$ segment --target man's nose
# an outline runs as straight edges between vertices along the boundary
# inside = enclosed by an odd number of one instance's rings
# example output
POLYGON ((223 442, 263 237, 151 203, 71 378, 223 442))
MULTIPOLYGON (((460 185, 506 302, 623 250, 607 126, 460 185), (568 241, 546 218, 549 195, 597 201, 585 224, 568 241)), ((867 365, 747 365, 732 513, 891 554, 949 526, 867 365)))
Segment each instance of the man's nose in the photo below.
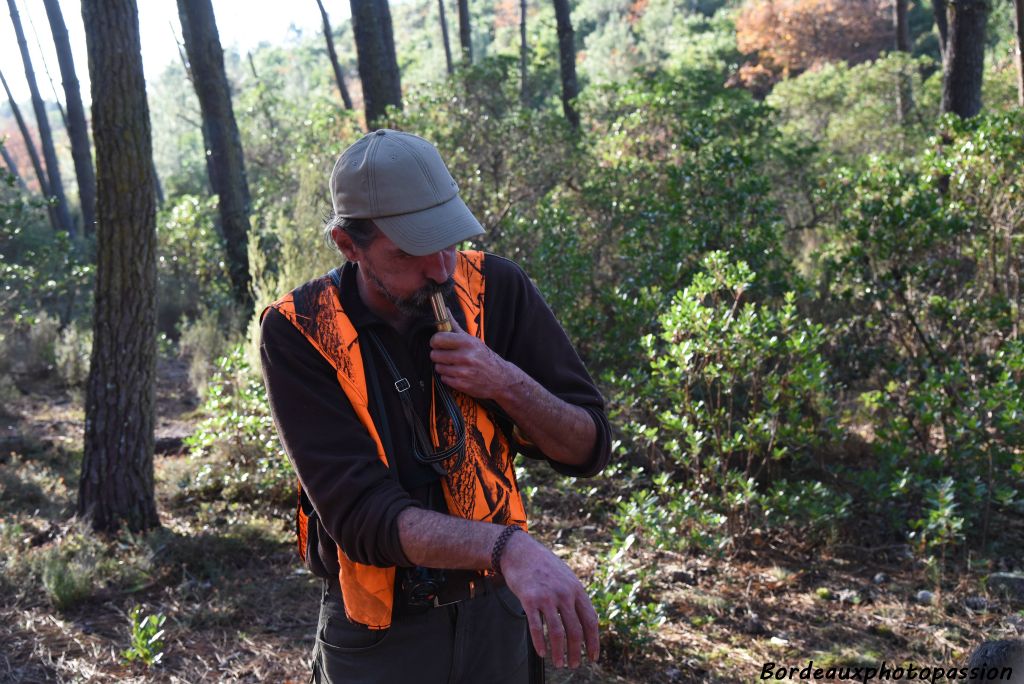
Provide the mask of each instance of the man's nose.
POLYGON ((424 257, 425 260, 424 273, 427 278, 438 285, 444 284, 450 277, 453 264, 450 263, 444 250, 424 257))

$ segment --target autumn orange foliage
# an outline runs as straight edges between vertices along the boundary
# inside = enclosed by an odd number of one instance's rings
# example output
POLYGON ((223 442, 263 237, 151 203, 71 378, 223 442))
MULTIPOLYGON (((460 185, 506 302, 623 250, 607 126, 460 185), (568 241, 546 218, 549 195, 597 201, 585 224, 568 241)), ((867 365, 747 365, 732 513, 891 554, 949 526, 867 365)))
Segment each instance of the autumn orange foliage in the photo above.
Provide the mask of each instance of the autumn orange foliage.
POLYGON ((874 58, 884 49, 889 48, 893 40, 891 16, 892 0, 746 0, 736 19, 737 45, 741 52, 756 55, 755 63, 779 77, 786 77, 826 62, 844 60, 852 64, 874 58))

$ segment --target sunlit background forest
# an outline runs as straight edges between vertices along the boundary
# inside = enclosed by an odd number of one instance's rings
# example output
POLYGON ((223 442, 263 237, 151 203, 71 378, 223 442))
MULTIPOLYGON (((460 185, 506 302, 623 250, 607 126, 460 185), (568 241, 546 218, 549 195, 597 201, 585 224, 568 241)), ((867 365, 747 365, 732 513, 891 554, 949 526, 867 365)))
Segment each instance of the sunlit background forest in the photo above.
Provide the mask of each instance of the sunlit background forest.
MULTIPOLYGON (((278 296, 340 262, 322 238, 329 172, 339 152, 375 126, 411 131, 436 143, 486 233, 477 246, 519 261, 545 295, 605 395, 614 431, 613 464, 597 479, 573 481, 531 462, 517 466, 534 533, 566 560, 586 584, 602 621, 602 661, 577 672, 549 670, 549 682, 755 682, 765 663, 829 667, 958 666, 979 641, 1024 633, 1024 343, 1021 332, 1024 207, 1024 105, 1017 0, 739 0, 428 0, 352 2, 377 35, 390 8, 392 51, 359 54, 348 3, 324 0, 323 31, 293 31, 289 40, 241 52, 225 45, 222 68, 194 45, 236 19, 226 2, 204 21, 201 0, 178 0, 193 25, 170 27, 182 57, 146 83, 153 156, 133 191, 154 199, 156 225, 134 237, 104 231, 102 177, 96 227, 96 187, 63 65, 34 63, 38 104, 12 95, 0 105, 0 469, 0 682, 173 681, 306 681, 320 589, 294 551, 295 480, 270 418, 256 353, 259 312, 278 296), (154 396, 132 468, 155 467, 155 480, 130 495, 155 500, 156 519, 132 509, 99 523, 83 516, 78 483, 104 442, 86 429, 91 394, 123 390, 102 363, 106 322, 93 313, 105 253, 129 271, 141 241, 155 243, 155 330, 139 343, 155 355, 156 372, 143 378, 154 396)), ((95 92, 82 92, 87 134, 100 138, 95 92)), ((58 29, 25 26, 29 42, 59 40, 58 29)), ((5 81, 23 80, 26 64, 3 63, 5 81)), ((66 10, 62 22, 78 25, 84 17, 66 10)))

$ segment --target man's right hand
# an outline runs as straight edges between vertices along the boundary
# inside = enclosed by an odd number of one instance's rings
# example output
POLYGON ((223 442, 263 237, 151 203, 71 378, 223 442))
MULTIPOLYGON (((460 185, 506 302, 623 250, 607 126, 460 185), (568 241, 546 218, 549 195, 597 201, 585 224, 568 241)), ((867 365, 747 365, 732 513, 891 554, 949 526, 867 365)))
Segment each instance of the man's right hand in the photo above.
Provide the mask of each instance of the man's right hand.
POLYGON ((591 661, 596 662, 599 656, 598 617, 584 588, 571 569, 551 551, 524 532, 517 532, 510 537, 500 560, 501 571, 509 588, 519 599, 526 614, 534 647, 542 659, 549 651, 555 667, 564 667, 568 656, 568 667, 575 668, 580 665, 584 645, 591 661), (545 638, 545 625, 547 629, 547 642, 545 638))

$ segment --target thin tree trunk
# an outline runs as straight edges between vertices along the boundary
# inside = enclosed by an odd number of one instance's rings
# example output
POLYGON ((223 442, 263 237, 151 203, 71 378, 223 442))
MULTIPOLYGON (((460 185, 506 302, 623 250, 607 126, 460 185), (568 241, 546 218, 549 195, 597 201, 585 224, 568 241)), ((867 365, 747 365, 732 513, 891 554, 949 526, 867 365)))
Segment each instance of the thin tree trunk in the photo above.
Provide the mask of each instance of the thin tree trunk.
POLYGON ((42 152, 46 165, 47 186, 49 190, 48 196, 56 200, 55 214, 57 218, 56 229, 66 230, 70 236, 75 237, 75 227, 72 221, 64 192, 57 158, 54 146, 47 113, 37 85, 27 44, 20 20, 15 0, 8 0, 8 6, 21 53, 36 118, 42 152))
MULTIPOLYGON (((0 81, 8 98, 9 103, 22 137, 40 188, 41 195, 49 196, 49 190, 47 178, 43 170, 39 156, 29 130, 18 106, 1 71, 0 72, 0 81)), ((50 206, 51 223, 56 227, 56 218, 50 206)))
POLYGON ((458 0, 457 5, 458 10, 459 30, 460 43, 462 52, 462 62, 466 65, 472 64, 473 59, 471 23, 468 4, 468 0, 458 0))
MULTIPOLYGON (((60 114, 62 122, 66 131, 68 126, 67 115, 56 90, 52 75, 44 56, 42 60, 43 69, 48 82, 51 87, 51 92, 54 96, 54 101, 60 114)), ((38 33, 35 28, 31 13, 26 15, 36 43, 39 55, 45 55, 38 33)))
POLYGON ((957 0, 948 4, 948 37, 944 64, 943 87, 941 109, 943 113, 952 112, 963 118, 969 118, 978 114, 981 108, 981 88, 983 76, 985 34, 989 0, 957 0))
POLYGON ((356 44, 360 77, 362 83, 365 115, 368 130, 373 130, 384 117, 388 104, 401 108, 401 85, 395 50, 390 12, 387 0, 350 0, 353 29, 356 44))
POLYGON ((10 174, 13 176, 19 187, 24 192, 28 193, 28 188, 20 174, 17 165, 8 152, 4 143, 5 141, 0 143, 0 154, 9 170, 10 174))
POLYGON ((439 16, 446 61, 446 68, 449 75, 453 74, 453 65, 446 15, 444 0, 438 0, 439 16))
POLYGON ((335 76, 339 91, 346 109, 352 109, 353 105, 345 82, 343 73, 338 60, 335 48, 330 24, 328 15, 321 0, 316 0, 321 14, 324 34, 329 57, 335 76))
POLYGON ((571 15, 568 0, 553 0, 556 18, 560 60, 560 69, 562 84, 562 96, 563 112, 573 129, 578 129, 580 125, 579 115, 574 106, 574 102, 579 93, 579 89, 575 66, 576 58, 573 27, 571 21, 571 15))
POLYGON ((939 42, 940 56, 944 64, 946 55, 948 40, 947 0, 932 0, 933 13, 936 25, 939 35, 939 42))
POLYGON ((156 332, 156 235, 151 133, 142 62, 137 8, 134 0, 82 0, 82 13, 86 34, 91 87, 93 135, 96 147, 97 187, 97 252, 93 343, 87 392, 85 441, 77 510, 98 530, 115 530, 123 525, 132 530, 146 530, 160 525, 154 494, 154 440, 156 332))
POLYGON ((78 187, 85 235, 90 235, 94 232, 95 222, 96 183, 87 124, 78 81, 67 31, 58 0, 44 0, 46 10, 56 50, 67 107, 67 128, 70 140, 78 187))
POLYGON ((1024 0, 1015 0, 1015 18, 1016 40, 1016 56, 1018 75, 1018 90, 1019 106, 1024 107, 1024 0))
POLYGON ((528 54, 527 31, 527 0, 520 0, 520 72, 521 84, 520 99, 523 106, 526 107, 529 100, 528 79, 528 54))
POLYGON ((219 198, 219 215, 234 298, 247 312, 253 307, 248 260, 248 247, 250 196, 245 173, 244 158, 224 66, 223 55, 211 0, 178 0, 179 15, 193 84, 201 107, 205 137, 208 143, 207 166, 211 185, 219 198))
MULTIPOLYGON (((895 36, 895 50, 909 54, 911 50, 908 23, 908 0, 895 0, 893 10, 893 20, 895 36)), ((912 98, 913 98, 910 76, 901 68, 900 72, 897 77, 896 102, 897 122, 901 125, 907 121, 913 106, 912 98)))

